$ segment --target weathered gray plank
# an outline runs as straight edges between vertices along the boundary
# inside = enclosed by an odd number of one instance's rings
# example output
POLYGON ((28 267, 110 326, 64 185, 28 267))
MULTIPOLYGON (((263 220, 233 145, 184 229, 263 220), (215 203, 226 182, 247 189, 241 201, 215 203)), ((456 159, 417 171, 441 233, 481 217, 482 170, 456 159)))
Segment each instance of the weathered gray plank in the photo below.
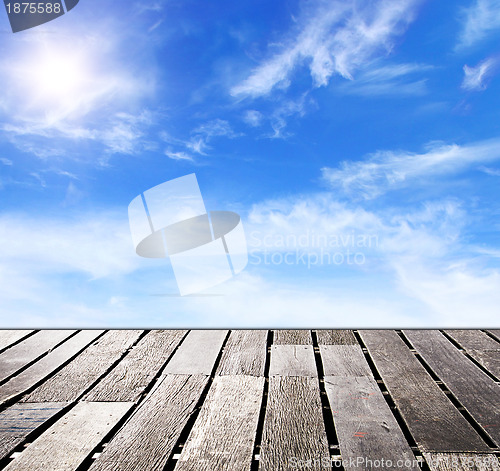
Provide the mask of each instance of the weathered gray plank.
POLYGON ((269 376, 302 376, 317 377, 317 370, 314 355, 313 347, 309 345, 272 345, 271 350, 270 371, 269 376))
POLYGON ((422 453, 431 471, 499 471, 500 469, 498 458, 492 454, 451 453, 422 453))
POLYGON ((360 334, 386 386, 419 447, 424 451, 447 452, 488 452, 489 448, 436 384, 395 331, 382 330, 362 330, 360 334))
POLYGON ((225 345, 217 373, 219 375, 242 375, 263 376, 265 367, 267 343, 267 330, 232 330, 225 345))
POLYGON ((70 402, 77 399, 115 363, 140 336, 143 331, 131 330, 119 330, 108 332, 87 348, 71 362, 28 395, 22 398, 22 402, 70 402))
POLYGON ((311 334, 309 330, 274 330, 273 344, 278 345, 312 345, 312 339, 311 334))
POLYGON ((478 330, 447 330, 446 333, 462 346, 468 354, 482 365, 486 369, 498 378, 500 378, 500 343, 496 341, 483 332, 478 330))
POLYGON ((109 443, 101 455, 89 469, 93 471, 158 471, 163 470, 168 459, 182 431, 193 412, 209 380, 207 375, 169 375, 164 377, 160 384, 148 397, 122 428, 109 443))
POLYGON ((254 444, 263 392, 265 377, 239 376, 219 376, 215 378, 208 395, 180 456, 175 469, 179 471, 250 471, 253 455, 254 444))
POLYGON ((500 329, 488 329, 487 332, 494 336, 500 343, 500 329))
POLYGON ((148 333, 117 366, 98 383, 84 398, 88 401, 113 401, 126 402, 137 401, 140 396, 166 362, 186 334, 185 330, 156 330, 148 333))
POLYGON ((52 403, 30 404, 17 404, 7 409, 0 413, 0 460, 5 458, 34 431, 41 426, 68 405, 67 403, 52 403))
POLYGON ((4 380, 12 375, 17 371, 49 351, 67 338, 75 332, 75 330, 47 330, 38 332, 0 354, 0 381, 4 380))
POLYGON ((105 331, 99 330, 85 330, 79 332, 75 335, 54 349, 38 361, 4 384, 0 386, 0 404, 13 400, 34 386, 67 362, 75 356, 105 331))
POLYGON ((451 330, 446 330, 444 331, 466 350, 500 350, 500 343, 489 337, 486 333, 476 329, 468 329, 466 330, 455 329, 451 330))
POLYGON ((309 465, 300 465, 299 460, 307 461, 313 459, 330 461, 330 454, 323 419, 318 380, 314 378, 304 377, 283 377, 279 376, 269 378, 269 391, 261 445, 260 462, 260 471, 270 471, 294 469, 316 469, 309 465))
MULTIPOLYGON (((384 398, 375 380, 370 377, 325 376, 325 387, 334 420, 335 427, 343 460, 349 462, 357 462, 358 458, 376 460, 384 460, 385 464, 384 469, 421 470, 405 437, 384 398), (397 465, 400 460, 407 461, 408 466, 397 465)), ((363 461, 358 469, 372 469, 368 462, 363 461)))
POLYGON ((95 403, 80 402, 65 415, 25 449, 25 450, 4 469, 8 471, 74 471, 101 442, 106 435, 111 431, 133 405, 133 403, 107 403, 103 402, 95 403))
POLYGON ((437 330, 408 330, 403 332, 431 368, 496 443, 500 446, 500 386, 481 370, 469 359, 465 356, 447 339, 437 330))
POLYGON ((358 342, 352 330, 317 330, 316 333, 317 337, 318 345, 358 345, 358 342))
POLYGON ((227 330, 191 330, 164 370, 164 374, 197 374, 210 375, 228 332, 227 330))
POLYGON ((324 376, 372 376, 372 373, 360 346, 358 345, 319 345, 323 366, 324 376))
POLYGON ((26 337, 34 331, 32 330, 0 330, 0 351, 3 350, 18 341, 26 337))

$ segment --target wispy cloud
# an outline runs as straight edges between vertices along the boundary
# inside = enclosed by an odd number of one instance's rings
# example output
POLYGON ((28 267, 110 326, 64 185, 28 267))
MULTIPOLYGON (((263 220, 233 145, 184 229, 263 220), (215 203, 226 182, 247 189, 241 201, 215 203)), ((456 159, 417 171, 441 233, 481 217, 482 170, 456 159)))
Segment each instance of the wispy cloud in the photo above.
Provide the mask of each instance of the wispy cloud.
POLYGON ((308 65, 315 86, 326 86, 334 73, 352 80, 354 71, 377 56, 387 54, 393 47, 395 38, 404 32, 414 16, 419 0, 385 0, 374 3, 367 3, 361 7, 358 2, 330 2, 320 1, 315 8, 303 15, 299 20, 299 31, 293 31, 293 39, 287 41, 280 52, 272 56, 254 69, 248 78, 231 89, 231 94, 235 96, 259 96, 268 94, 274 87, 285 88, 289 87, 291 73, 304 63, 308 65))
POLYGON ((428 92, 425 78, 414 77, 433 68, 429 65, 419 64, 404 63, 378 67, 371 65, 368 69, 357 75, 355 80, 343 83, 339 88, 342 92, 358 95, 367 96, 419 96, 424 95, 428 92))
POLYGON ((399 188, 420 178, 425 178, 445 174, 452 174, 465 170, 468 166, 494 161, 500 159, 500 139, 494 139, 463 146, 453 145, 433 144, 427 152, 419 154, 407 152, 380 151, 372 155, 365 161, 343 161, 338 168, 322 168, 323 179, 332 187, 353 196, 366 199, 372 199, 390 190, 399 188))
POLYGON ((262 113, 256 110, 247 110, 243 118, 245 122, 249 125, 253 127, 257 127, 261 125, 263 118, 263 117, 262 113))
POLYGON ((1 163, 6 166, 12 166, 13 164, 12 160, 3 157, 1 158, 0 159, 0 163, 1 163))
POLYGON ((208 155, 211 148, 210 142, 215 138, 224 137, 231 139, 235 138, 239 136, 233 129, 227 120, 215 119, 200 125, 191 131, 191 136, 187 139, 182 139, 175 137, 164 131, 160 133, 160 138, 173 147, 179 147, 183 150, 174 150, 170 148, 164 153, 169 157, 175 160, 189 160, 194 161, 193 154, 204 156, 208 155))
POLYGON ((186 153, 181 151, 179 152, 175 152, 171 150, 165 150, 165 155, 171 159, 175 160, 179 160, 194 161, 194 158, 190 155, 186 153))
POLYGON ((495 31, 500 29, 500 0, 475 0, 468 8, 463 10, 463 28, 459 39, 458 48, 471 46, 482 40, 495 31))
POLYGON ((468 91, 479 91, 487 89, 487 80, 491 77, 498 67, 499 61, 497 57, 491 57, 484 60, 474 67, 470 67, 466 65, 463 67, 464 73, 464 78, 461 85, 461 88, 468 91))

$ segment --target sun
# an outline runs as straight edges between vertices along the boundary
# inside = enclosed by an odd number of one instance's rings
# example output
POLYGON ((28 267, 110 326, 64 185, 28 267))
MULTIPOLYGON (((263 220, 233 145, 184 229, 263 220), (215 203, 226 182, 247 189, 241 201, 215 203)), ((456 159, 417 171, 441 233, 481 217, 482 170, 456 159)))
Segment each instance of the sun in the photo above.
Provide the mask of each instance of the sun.
POLYGON ((65 45, 58 44, 46 45, 19 60, 13 69, 16 82, 15 87, 21 103, 26 110, 36 114, 42 114, 53 119, 60 119, 82 112, 86 101, 92 96, 95 85, 95 75, 92 71, 92 62, 83 49, 72 48, 65 45))
POLYGON ((67 97, 77 93, 85 84, 89 79, 85 62, 81 56, 62 53, 56 51, 46 53, 38 60, 34 62, 32 66, 33 74, 33 80, 34 89, 37 94, 47 98, 62 97, 67 97))

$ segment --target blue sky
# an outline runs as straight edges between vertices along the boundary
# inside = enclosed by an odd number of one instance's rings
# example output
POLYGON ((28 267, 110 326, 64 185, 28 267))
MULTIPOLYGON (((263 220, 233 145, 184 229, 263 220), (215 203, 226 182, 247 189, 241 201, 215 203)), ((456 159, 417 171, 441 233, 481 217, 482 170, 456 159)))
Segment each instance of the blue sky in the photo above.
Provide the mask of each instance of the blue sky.
POLYGON ((1 327, 97 326, 144 327, 206 326, 381 327, 500 327, 498 312, 500 301, 500 0, 267 1, 214 2, 184 1, 81 0, 75 9, 50 23, 12 35, 6 14, 0 14, 0 319, 1 327), (159 183, 195 172, 208 210, 233 210, 242 216, 250 257, 248 267, 233 279, 196 296, 180 297, 169 260, 140 258, 135 254, 128 224, 127 206, 134 197, 159 183))

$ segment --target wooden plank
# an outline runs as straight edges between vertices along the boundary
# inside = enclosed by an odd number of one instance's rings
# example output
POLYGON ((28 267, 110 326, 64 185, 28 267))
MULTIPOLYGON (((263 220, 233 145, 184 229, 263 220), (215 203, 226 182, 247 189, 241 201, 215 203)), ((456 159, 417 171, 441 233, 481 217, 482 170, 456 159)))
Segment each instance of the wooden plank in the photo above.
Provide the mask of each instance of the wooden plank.
POLYGON ((396 332, 384 330, 362 330, 360 334, 375 364, 377 369, 408 427, 419 447, 424 451, 447 452, 488 452, 489 448, 432 379, 414 355, 408 348, 396 332))
POLYGON ((444 331, 466 350, 496 350, 500 351, 500 343, 489 337, 486 333, 479 330, 471 330, 473 329, 463 330, 456 329, 452 330, 446 330, 444 331))
POLYGON ((253 450, 264 386, 265 377, 239 376, 220 376, 216 377, 205 400, 199 416, 196 421, 175 467, 176 471, 250 471, 253 457, 253 450))
POLYGON ((317 377, 317 369, 315 361, 313 347, 309 345, 272 345, 271 350, 270 371, 269 376, 302 376, 317 377))
POLYGON ((194 374, 211 375, 213 367, 221 349, 228 332, 227 330, 191 330, 164 370, 164 374, 194 374))
POLYGON ((268 398, 261 445, 260 462, 260 471, 270 471, 294 469, 316 469, 309 465, 300 465, 300 461, 307 461, 313 459, 330 460, 329 448, 323 418, 318 379, 306 377, 283 377, 279 376, 269 378, 269 385, 268 398))
POLYGON ((500 446, 500 386, 474 364, 471 360, 466 357, 440 332, 436 330, 408 330, 403 332, 425 361, 493 440, 500 446))
POLYGON ((160 384, 148 397, 117 434, 116 434, 90 468, 93 471, 162 471, 182 431, 193 412, 209 380, 207 375, 169 375, 164 377, 160 384))
POLYGON ((309 330, 274 330, 273 344, 278 345, 312 345, 312 339, 311 334, 309 330))
POLYGON ((264 376, 265 360, 266 362, 267 338, 268 332, 265 330, 232 330, 224 349, 218 369, 217 375, 241 375, 264 376))
POLYGON ((363 376, 372 376, 372 373, 360 346, 358 345, 319 345, 323 366, 324 376, 352 376, 356 377, 363 376))
POLYGON ((13 344, 26 337, 34 331, 32 330, 26 330, 0 330, 0 351, 4 350, 13 344))
POLYGON ((137 401, 143 392, 167 361, 184 337, 187 331, 183 330, 156 330, 148 333, 116 367, 107 375, 83 398, 88 401, 105 401, 132 402, 137 401))
POLYGON ((485 333, 478 330, 448 330, 445 332, 464 348, 466 352, 492 374, 500 379, 500 344, 485 333))
POLYGON ((359 463, 358 469, 373 469, 365 459, 378 460, 383 460, 385 469, 421 470, 406 439, 384 398, 375 380, 371 377, 325 376, 325 387, 332 412, 342 458, 346 462, 359 463), (407 464, 399 466, 397 462, 407 464), (357 461, 361 456, 362 462, 357 461))
POLYGON ((0 354, 0 381, 7 379, 19 370, 37 359, 55 347, 73 334, 76 330, 46 330, 38 332, 0 354))
POLYGON ((15 448, 28 438, 30 434, 36 430, 57 414, 69 404, 65 403, 52 403, 30 404, 25 403, 23 404, 17 404, 7 409, 0 413, 0 460, 9 456, 15 448))
POLYGON ((492 454, 451 453, 422 453, 431 471, 499 471, 500 469, 498 458, 492 454))
POLYGON ((10 380, 6 383, 0 386, 0 405, 12 400, 16 398, 34 386, 73 358, 100 335, 105 331, 99 330, 85 330, 79 332, 35 363, 10 380))
POLYGON ((134 403, 107 403, 103 402, 95 403, 81 402, 65 415, 25 449, 22 453, 5 468, 6 471, 74 471, 103 440, 106 435, 110 432, 130 409, 134 403))
POLYGON ((140 336, 143 331, 131 330, 117 330, 108 332, 87 348, 72 361, 56 374, 50 378, 28 395, 22 398, 22 402, 70 402, 76 400, 94 383, 111 368, 114 364, 140 336))
POLYGON ((496 339, 496 340, 500 342, 500 329, 488 329, 487 332, 494 336, 496 339))
POLYGON ((358 345, 358 342, 352 330, 317 330, 316 333, 317 337, 318 345, 358 345))

